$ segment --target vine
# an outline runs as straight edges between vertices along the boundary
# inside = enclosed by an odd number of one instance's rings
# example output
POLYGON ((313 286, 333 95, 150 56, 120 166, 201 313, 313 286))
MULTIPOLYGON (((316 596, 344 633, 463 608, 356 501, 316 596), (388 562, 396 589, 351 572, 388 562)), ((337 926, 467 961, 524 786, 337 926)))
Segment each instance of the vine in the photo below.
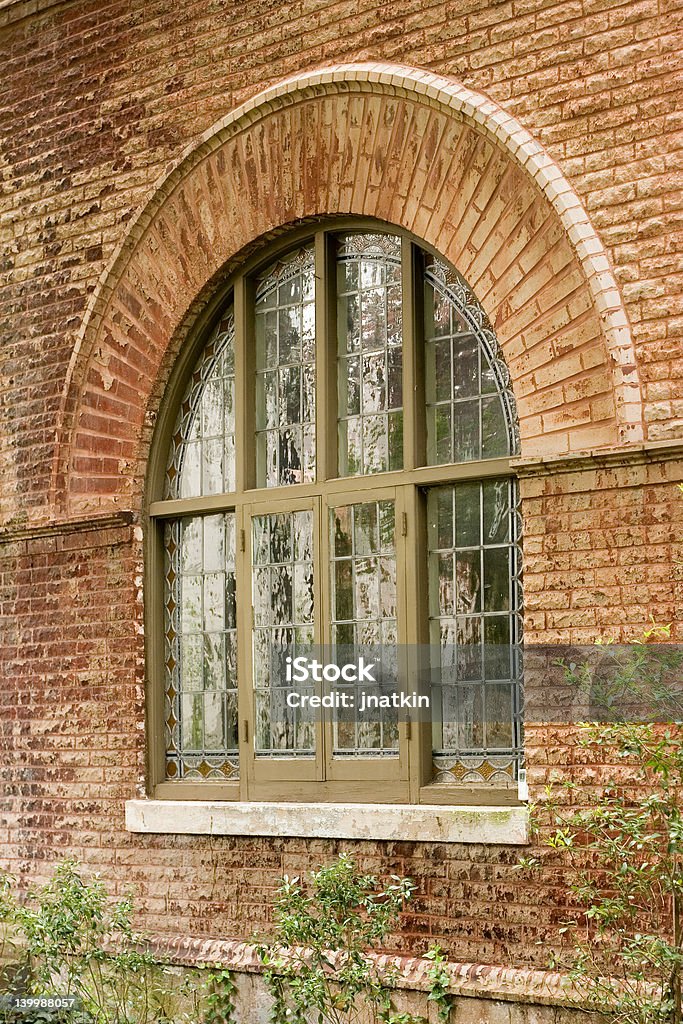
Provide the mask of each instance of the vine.
POLYGON ((424 1018, 397 1011, 392 1004, 391 991, 395 984, 395 972, 380 972, 372 954, 375 949, 381 948, 397 924, 405 902, 410 899, 415 887, 411 880, 392 875, 388 884, 382 885, 374 876, 360 874, 349 856, 341 855, 336 863, 311 874, 311 887, 304 887, 298 878, 284 878, 274 908, 275 932, 270 942, 256 944, 264 969, 264 978, 272 999, 271 1024, 305 1024, 312 1019, 318 1024, 351 1024, 368 1021, 378 1024, 424 1024, 424 1018))
POLYGON ((204 1008, 202 1024, 237 1024, 236 1009, 234 998, 237 989, 232 977, 231 971, 218 964, 212 967, 203 967, 207 972, 204 988, 204 1008))
MULTIPOLYGON (((556 863, 561 863, 567 880, 566 889, 575 910, 560 928, 568 947, 553 954, 551 967, 567 971, 577 993, 577 1004, 600 1010, 606 1020, 626 1024, 681 1024, 683 957, 683 758, 680 697, 682 657, 679 647, 647 646, 670 638, 669 626, 654 626, 633 644, 631 655, 617 662, 617 671, 606 679, 591 664, 563 666, 568 681, 608 709, 627 707, 630 696, 637 710, 655 701, 659 708, 658 721, 620 720, 579 724, 578 743, 588 764, 614 764, 615 779, 610 773, 588 801, 579 784, 569 779, 552 783, 533 810, 536 832, 556 863)), ((541 865, 539 858, 524 858, 521 866, 535 872, 541 865)))
POLYGON ((438 1018, 441 1024, 449 1024, 454 998, 449 991, 451 979, 447 967, 447 960, 442 949, 438 944, 433 944, 425 955, 432 962, 426 973, 430 982, 428 1000, 434 1002, 437 1008, 438 1018))

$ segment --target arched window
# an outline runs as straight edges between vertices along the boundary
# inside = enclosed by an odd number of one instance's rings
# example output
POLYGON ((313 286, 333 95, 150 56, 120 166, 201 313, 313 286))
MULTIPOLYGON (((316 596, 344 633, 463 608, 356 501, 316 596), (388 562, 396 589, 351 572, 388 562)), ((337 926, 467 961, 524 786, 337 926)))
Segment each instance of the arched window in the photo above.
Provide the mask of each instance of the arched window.
MULTIPOLYGON (((165 439, 165 483, 150 508, 159 559, 163 558, 163 593, 157 620, 164 642, 151 641, 153 674, 163 695, 163 717, 155 710, 153 773, 159 795, 220 796, 229 799, 298 799, 463 802, 490 788, 512 788, 522 755, 518 647, 521 640, 519 534, 516 488, 507 460, 519 450, 515 409, 508 373, 485 312, 457 273, 405 234, 378 224, 339 222, 306 233, 303 229, 248 263, 233 278, 189 380, 185 379, 165 439), (440 671, 431 691, 431 721, 410 721, 390 712, 380 718, 304 714, 286 700, 292 685, 273 669, 273 654, 330 644, 428 652, 440 671)), ((397 653, 397 674, 409 688, 405 656, 397 653)))

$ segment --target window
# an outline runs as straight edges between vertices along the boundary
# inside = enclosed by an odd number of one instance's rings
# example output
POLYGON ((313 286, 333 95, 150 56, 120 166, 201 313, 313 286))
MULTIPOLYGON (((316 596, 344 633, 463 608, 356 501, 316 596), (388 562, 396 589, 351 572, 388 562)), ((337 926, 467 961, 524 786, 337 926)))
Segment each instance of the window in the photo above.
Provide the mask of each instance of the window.
POLYGON ((160 428, 163 465, 150 509, 152 527, 151 574, 164 577, 153 617, 150 665, 162 700, 150 707, 156 795, 235 799, 467 802, 513 787, 521 756, 520 668, 521 608, 517 491, 508 460, 518 449, 515 409, 507 371, 483 309, 458 274, 408 236, 381 225, 340 221, 315 230, 299 230, 234 275, 202 338, 190 377, 180 368, 160 428), (287 703, 288 683, 273 668, 275 654, 329 643, 395 651, 396 675, 408 686, 407 651, 427 651, 440 672, 431 689, 431 723, 404 721, 398 714, 371 721, 344 715, 313 719, 287 703))

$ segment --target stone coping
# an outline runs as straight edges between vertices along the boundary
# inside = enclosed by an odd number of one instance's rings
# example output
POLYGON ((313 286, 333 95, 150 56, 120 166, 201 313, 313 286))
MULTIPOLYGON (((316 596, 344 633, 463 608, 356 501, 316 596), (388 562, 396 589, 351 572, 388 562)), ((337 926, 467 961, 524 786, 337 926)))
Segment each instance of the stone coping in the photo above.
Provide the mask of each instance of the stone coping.
POLYGON ((611 468, 656 462, 675 461, 683 458, 683 438, 673 438, 660 441, 648 441, 640 443, 632 443, 609 447, 602 447, 578 452, 548 455, 515 456, 510 459, 510 466, 518 476, 541 475, 578 472, 593 469, 611 468))
MULTIPOLYGON (((453 995, 530 1004, 576 1006, 582 1003, 581 997, 565 974, 528 968, 494 966, 485 964, 449 962, 445 966, 450 976, 449 990, 453 995)), ((155 937, 150 944, 151 951, 160 958, 179 965, 218 964, 237 973, 258 973, 263 970, 254 944, 241 941, 179 937, 155 937)), ((381 973, 395 971, 394 983, 396 988, 404 990, 428 991, 430 987, 428 971, 434 964, 424 957, 409 957, 398 955, 369 953, 381 973)))
POLYGON ((126 827, 129 832, 141 833, 326 838, 524 845, 528 842, 528 808, 524 805, 505 807, 355 803, 307 803, 137 799, 127 801, 125 807, 126 827))

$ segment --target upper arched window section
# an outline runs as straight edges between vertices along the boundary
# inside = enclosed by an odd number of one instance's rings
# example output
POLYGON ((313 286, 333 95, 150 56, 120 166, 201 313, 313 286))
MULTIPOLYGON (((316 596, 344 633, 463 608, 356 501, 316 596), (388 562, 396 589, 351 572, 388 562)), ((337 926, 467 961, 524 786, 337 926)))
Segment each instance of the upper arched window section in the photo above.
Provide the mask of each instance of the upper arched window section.
MULTIPOLYGON (((380 233, 356 232, 335 236, 338 476, 353 476, 404 469, 402 238, 380 233)), ((515 406, 508 371, 486 313, 461 277, 441 260, 418 251, 419 281, 411 306, 423 305, 423 325, 412 324, 423 345, 424 396, 422 429, 425 437, 424 465, 444 465, 517 455, 519 439, 515 406)), ((255 439, 256 486, 273 487, 316 480, 316 386, 315 253, 311 244, 284 255, 257 276, 254 300, 255 372, 251 397, 255 406, 255 439)), ((187 385, 173 432, 164 497, 181 498, 235 491, 235 322, 233 304, 229 299, 187 385)))

